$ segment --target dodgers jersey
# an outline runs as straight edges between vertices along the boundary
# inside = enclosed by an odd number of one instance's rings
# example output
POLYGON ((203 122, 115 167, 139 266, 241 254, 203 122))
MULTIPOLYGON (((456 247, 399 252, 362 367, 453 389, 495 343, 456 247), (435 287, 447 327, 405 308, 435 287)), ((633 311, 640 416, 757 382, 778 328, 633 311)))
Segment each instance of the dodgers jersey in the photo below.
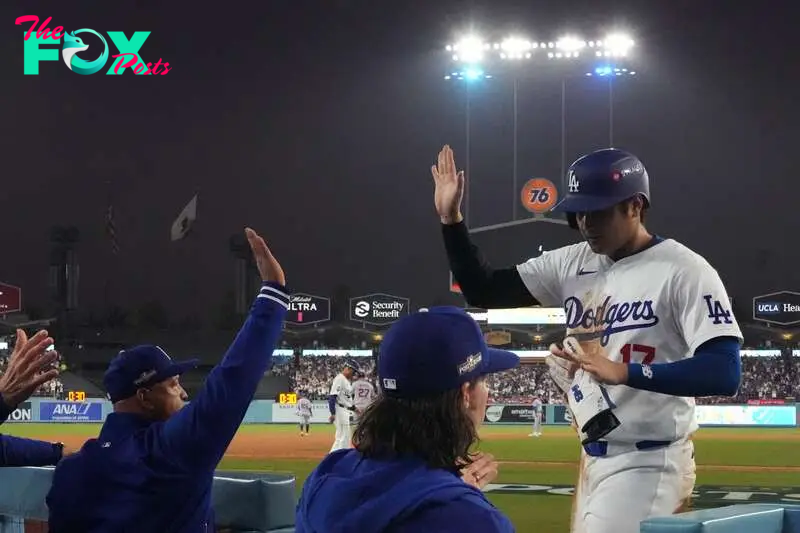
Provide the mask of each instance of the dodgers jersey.
POLYGON ((354 400, 354 404, 358 409, 363 410, 369 406, 374 398, 375 394, 373 385, 369 382, 365 380, 357 380, 352 386, 354 400))
MULTIPOLYGON (((516 267, 530 293, 544 306, 564 306, 568 334, 594 330, 598 332, 600 345, 612 361, 648 364, 675 362, 692 356, 699 346, 716 337, 726 336, 744 339, 731 309, 728 295, 716 270, 700 255, 672 239, 665 239, 633 255, 614 261, 606 256, 595 254, 585 242, 549 251, 516 267)), ((634 389, 624 385, 607 386, 611 400, 617 405, 615 413, 622 423, 604 439, 612 442, 633 443, 643 440, 679 440, 697 430, 694 398, 679 397, 634 389)))
POLYGON ((350 411, 344 407, 350 407, 353 405, 352 398, 352 387, 350 382, 341 372, 334 378, 330 393, 331 396, 337 396, 336 413, 337 420, 349 422, 350 416, 350 411))
POLYGON ((310 400, 306 398, 301 398, 297 403, 297 415, 305 417, 312 417, 312 404, 310 400))

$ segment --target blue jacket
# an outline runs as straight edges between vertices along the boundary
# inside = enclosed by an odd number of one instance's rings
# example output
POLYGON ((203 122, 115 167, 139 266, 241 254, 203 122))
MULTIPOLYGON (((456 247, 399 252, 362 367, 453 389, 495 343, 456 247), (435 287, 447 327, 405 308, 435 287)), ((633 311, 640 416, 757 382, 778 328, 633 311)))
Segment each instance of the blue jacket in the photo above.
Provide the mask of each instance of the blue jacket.
POLYGON ((425 532, 448 533, 513 533, 514 529, 509 520, 485 498, 482 492, 466 484, 452 472, 430 469, 420 460, 411 458, 382 461, 364 458, 358 451, 350 449, 335 452, 327 456, 305 481, 296 511, 296 533, 416 533, 425 532))
POLYGON ((281 293, 262 291, 252 307, 250 315, 223 359, 209 374, 203 387, 195 399, 165 422, 152 422, 131 414, 114 413, 108 416, 97 439, 90 439, 79 452, 62 460, 55 470, 51 489, 47 497, 50 533, 190 533, 214 531, 214 518, 211 506, 211 492, 214 472, 243 419, 259 382, 270 366, 272 354, 280 335, 289 300, 282 287, 270 283, 281 293))
MULTIPOLYGON (((63 450, 61 446, 48 442, 4 435, 0 434, 0 467, 33 466, 48 466, 57 464, 61 458, 63 450)), ((13 411, 0 398, 0 426, 4 423, 13 411)))

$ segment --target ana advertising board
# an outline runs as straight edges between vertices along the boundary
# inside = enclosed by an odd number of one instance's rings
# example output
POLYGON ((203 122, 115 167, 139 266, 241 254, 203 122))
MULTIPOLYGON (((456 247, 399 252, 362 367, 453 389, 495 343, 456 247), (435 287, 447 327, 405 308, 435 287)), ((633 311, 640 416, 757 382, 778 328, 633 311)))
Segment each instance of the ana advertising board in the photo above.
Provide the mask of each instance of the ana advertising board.
POLYGON ((753 319, 759 321, 784 326, 800 324, 800 293, 789 291, 778 292, 757 296, 753 300, 753 319))
POLYGON ((388 325, 409 314, 410 310, 410 299, 382 293, 375 293, 361 296, 350 299, 350 316, 352 321, 379 326, 388 325))
POLYGON ((290 301, 290 307, 285 320, 288 324, 296 325, 300 326, 305 325, 314 325, 331 320, 331 304, 329 298, 303 293, 296 293, 291 296, 290 301))
POLYGON ((78 402, 56 401, 44 401, 40 403, 40 420, 44 422, 101 422, 103 404, 99 402, 78 402))

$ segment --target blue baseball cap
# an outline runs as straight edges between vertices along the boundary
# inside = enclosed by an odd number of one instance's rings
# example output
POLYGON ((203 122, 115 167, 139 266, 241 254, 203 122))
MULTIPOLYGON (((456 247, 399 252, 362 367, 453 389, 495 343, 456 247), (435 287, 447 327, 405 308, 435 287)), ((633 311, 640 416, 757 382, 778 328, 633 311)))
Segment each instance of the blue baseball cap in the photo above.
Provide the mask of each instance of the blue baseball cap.
POLYGON ((387 396, 410 398, 432 395, 459 388, 462 384, 484 375, 509 370, 519 365, 519 357, 511 351, 489 348, 479 327, 472 317, 461 308, 441 305, 403 317, 388 330, 382 342, 377 367, 379 382, 382 390, 387 396))
POLYGON ((197 367, 199 361, 195 359, 182 362, 173 362, 169 356, 162 348, 152 345, 139 345, 127 350, 122 351, 112 359, 104 375, 103 382, 107 393, 112 403, 126 399, 136 394, 137 389, 149 387, 174 376, 180 375, 189 370, 197 367))

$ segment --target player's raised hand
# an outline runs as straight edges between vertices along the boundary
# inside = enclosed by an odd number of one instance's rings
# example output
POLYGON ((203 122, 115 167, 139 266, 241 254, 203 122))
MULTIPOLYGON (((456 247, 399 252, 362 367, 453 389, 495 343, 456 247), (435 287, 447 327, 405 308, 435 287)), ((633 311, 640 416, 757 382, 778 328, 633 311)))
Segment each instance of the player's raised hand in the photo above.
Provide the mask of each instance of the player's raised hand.
POLYGON ((14 407, 29 398, 38 387, 58 376, 59 372, 52 366, 58 359, 58 355, 54 350, 46 351, 53 344, 53 340, 45 330, 41 330, 29 339, 23 330, 18 329, 14 349, 5 372, 0 377, 0 399, 9 407, 14 407))
POLYGON ((445 145, 439 153, 437 164, 432 166, 431 170, 435 185, 434 200, 436 210, 443 224, 455 224, 463 220, 460 207, 463 199, 465 179, 463 171, 458 171, 455 166, 453 151, 449 145, 445 145))
POLYGON ((258 270, 263 281, 274 282, 282 285, 286 285, 285 274, 280 264, 274 257, 261 236, 250 228, 245 228, 245 234, 255 258, 258 270))

